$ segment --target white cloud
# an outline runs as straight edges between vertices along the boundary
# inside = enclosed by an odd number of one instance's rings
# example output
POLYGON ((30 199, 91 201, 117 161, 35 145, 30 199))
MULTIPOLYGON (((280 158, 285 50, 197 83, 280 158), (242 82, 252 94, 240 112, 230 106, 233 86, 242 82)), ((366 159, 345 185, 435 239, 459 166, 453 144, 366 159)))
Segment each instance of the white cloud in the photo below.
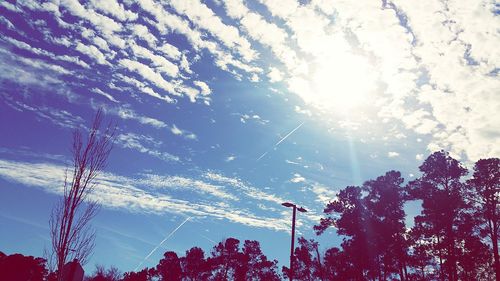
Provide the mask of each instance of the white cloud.
MULTIPOLYGON (((258 216, 243 208, 215 202, 208 203, 203 201, 177 199, 171 195, 159 193, 151 193, 136 186, 147 183, 147 178, 138 180, 104 172, 101 177, 97 178, 98 184, 91 196, 108 208, 115 208, 130 212, 162 213, 180 214, 189 216, 210 217, 218 219, 225 219, 231 222, 249 226, 282 231, 289 231, 289 216, 273 217, 258 216)), ((48 163, 31 163, 0 160, 0 176, 10 181, 30 186, 39 187, 50 193, 62 194, 63 189, 63 183, 65 167, 48 163)), ((182 186, 193 181, 189 179, 177 181, 174 176, 172 184, 182 186)), ((206 190, 214 191, 211 186, 206 190)), ((202 184, 204 188, 210 185, 202 184)))
POLYGON ((225 162, 230 162, 235 160, 237 158, 235 157, 237 156, 231 155, 225 158, 225 162))
POLYGON ((232 26, 225 25, 219 17, 213 13, 213 11, 204 4, 196 0, 175 0, 168 2, 175 10, 181 14, 185 14, 198 28, 206 29, 208 31, 215 37, 222 41, 228 48, 235 49, 246 61, 250 61, 256 58, 256 51, 252 49, 250 43, 244 37, 240 36, 238 29, 232 26))
POLYGON ((238 178, 232 178, 213 172, 206 172, 203 176, 207 179, 216 182, 229 185, 234 188, 241 190, 245 195, 249 197, 257 200, 271 202, 271 203, 280 204, 287 201, 286 200, 273 194, 267 193, 245 183, 238 178))
POLYGON ((111 101, 115 103, 119 102, 111 95, 107 93, 106 93, 100 89, 98 88, 93 88, 92 91, 104 97, 110 101, 111 101))
POLYGON ((80 42, 78 42, 76 46, 76 50, 77 50, 83 54, 87 55, 98 63, 104 65, 109 65, 104 54, 96 47, 93 45, 85 45, 80 42))
POLYGON ((156 70, 166 74, 171 77, 177 77, 179 73, 179 68, 173 63, 161 56, 155 55, 154 53, 147 49, 134 43, 130 46, 135 55, 142 58, 145 58, 151 61, 156 70))
POLYGON ((415 159, 419 161, 423 160, 424 156, 423 154, 416 154, 415 159))
MULTIPOLYGON (((371 1, 336 1, 314 0, 304 3, 293 0, 280 1, 258 0, 267 11, 250 9, 256 6, 240 0, 229 0, 221 4, 224 10, 211 8, 197 0, 179 0, 163 3, 146 0, 139 0, 137 12, 132 12, 130 2, 109 1, 101 5, 95 0, 85 4, 72 0, 64 0, 59 3, 44 3, 21 1, 15 6, 1 2, 5 8, 16 13, 24 9, 52 12, 61 28, 81 33, 86 40, 77 43, 70 37, 54 36, 38 23, 48 42, 64 46, 72 46, 99 64, 110 66, 116 72, 126 69, 138 74, 140 78, 127 77, 121 81, 134 86, 139 91, 171 103, 182 96, 209 104, 211 90, 205 82, 199 81, 196 64, 204 51, 212 56, 215 66, 230 73, 238 80, 260 81, 266 74, 271 82, 283 81, 289 91, 301 97, 309 111, 297 108, 296 112, 314 112, 325 117, 352 111, 344 109, 353 106, 356 110, 365 112, 367 118, 390 126, 394 119, 405 127, 406 140, 414 139, 411 133, 427 135, 428 149, 449 149, 454 154, 474 160, 484 157, 500 156, 500 139, 498 135, 500 120, 500 102, 497 96, 500 82, 497 78, 500 60, 499 40, 497 34, 498 17, 492 12, 495 8, 493 2, 451 0, 445 3, 427 0, 412 2, 395 0, 384 5, 371 1), (189 46, 178 47, 163 41, 167 34, 181 35, 189 46), (76 25, 65 23, 61 12, 68 12, 86 24, 76 25), (140 24, 136 23, 139 13, 147 13, 140 24), (135 40, 148 42, 148 48, 141 47, 135 40), (129 53, 128 44, 136 57, 129 53)), ((52 53, 4 35, 3 42, 41 56, 45 60, 19 58, 15 61, 39 69, 48 69, 66 75, 74 75, 78 70, 65 67, 62 63, 73 63, 89 69, 88 64, 77 57, 52 53)), ((5 72, 1 77, 22 77, 33 85, 38 77, 19 68, 5 72)), ((2 26, 12 29, 13 23, 2 15, 2 26)), ((46 75, 44 79, 59 82, 57 78, 46 75)), ((352 120, 361 124, 374 124, 352 120)))
POLYGON ((173 134, 175 135, 182 136, 187 139, 193 140, 197 140, 197 136, 195 134, 188 131, 179 129, 175 124, 173 124, 170 129, 173 134))
POLYGON ((160 88, 173 95, 181 95, 175 91, 175 87, 173 84, 165 80, 162 76, 147 65, 143 64, 139 62, 128 59, 121 59, 118 63, 122 66, 133 72, 135 72, 142 76, 145 79, 152 83, 159 88, 160 88))
POLYGON ((193 84, 199 87, 202 95, 208 95, 212 92, 210 88, 205 82, 201 81, 194 81, 193 84))
POLYGON ((129 119, 135 120, 142 124, 149 125, 159 129, 167 127, 168 125, 164 122, 160 120, 149 117, 143 116, 138 114, 134 111, 130 109, 124 108, 118 108, 117 110, 109 109, 107 110, 109 111, 116 114, 121 118, 126 120, 129 119))
POLYGON ((324 205, 336 199, 337 193, 336 191, 332 190, 332 189, 318 183, 316 183, 311 186, 311 190, 316 196, 316 201, 324 205))
POLYGON ((173 45, 169 44, 168 42, 164 42, 162 46, 158 47, 157 49, 162 52, 168 57, 173 59, 175 60, 179 60, 181 57, 181 53, 178 48, 173 45))
POLYGON ((239 74, 233 70, 228 68, 231 66, 249 73, 262 72, 262 68, 249 65, 237 59, 235 59, 233 55, 223 50, 216 42, 208 40, 205 35, 201 33, 198 29, 193 29, 188 21, 179 16, 167 12, 161 5, 150 0, 140 0, 138 3, 142 9, 154 16, 157 29, 161 31, 171 31, 185 36, 188 41, 197 52, 201 49, 205 49, 214 56, 215 61, 215 65, 226 71, 230 72, 238 78, 239 74))
POLYGON ((171 132, 175 135, 182 135, 182 130, 179 129, 179 127, 178 129, 174 123, 171 128, 171 132))
POLYGON ((94 0, 90 1, 92 8, 101 11, 118 19, 121 21, 134 21, 138 18, 137 14, 131 11, 126 9, 123 5, 114 0, 100 1, 94 0))
POLYGON ((279 82, 283 80, 283 75, 280 70, 274 67, 270 67, 270 70, 267 75, 270 81, 270 82, 274 83, 275 82, 279 82))
POLYGON ((143 93, 162 100, 168 103, 174 103, 175 101, 174 99, 168 96, 163 96, 158 93, 150 87, 148 86, 144 83, 134 78, 119 74, 118 74, 116 75, 115 75, 119 80, 132 85, 134 86, 143 93))
POLYGON ((269 120, 264 119, 259 116, 260 115, 254 114, 250 114, 252 115, 246 114, 241 114, 240 116, 240 120, 242 123, 246 123, 251 120, 259 123, 260 124, 265 125, 270 122, 269 121, 269 120))
POLYGON ((295 183, 299 183, 304 182, 307 180, 304 177, 297 173, 295 174, 294 174, 293 178, 290 179, 290 182, 295 183))
POLYGON ((139 24, 135 24, 130 27, 133 33, 139 38, 147 42, 150 47, 152 48, 156 47, 157 38, 152 34, 151 34, 146 26, 139 24))
POLYGON ((400 154, 397 152, 389 151, 391 152, 388 152, 387 156, 390 158, 394 158, 399 156, 400 154))
POLYGON ((59 3, 65 8, 72 14, 76 16, 80 17, 92 23, 95 28, 100 31, 100 32, 108 41, 110 43, 122 49, 125 45, 125 41, 114 33, 117 32, 122 31, 122 25, 110 18, 96 12, 92 9, 87 9, 76 0, 64 0, 59 3))
POLYGON ((222 190, 222 187, 208 183, 202 181, 184 177, 176 176, 163 176, 151 174, 145 174, 143 179, 138 181, 140 184, 157 188, 172 188, 189 189, 194 191, 212 195, 223 200, 231 200, 236 201, 240 200, 237 197, 222 190))
POLYGON ((180 161, 179 157, 163 151, 159 151, 159 150, 146 147, 143 143, 144 142, 154 143, 154 140, 148 137, 131 133, 124 133, 117 136, 117 143, 123 147, 133 149, 138 151, 149 155, 167 162, 172 161, 176 162, 180 161))
POLYGON ((74 129, 84 127, 84 120, 79 116, 73 114, 65 110, 46 106, 40 106, 34 107, 24 103, 20 101, 17 101, 6 95, 0 95, 5 99, 5 103, 12 108, 16 110, 26 112, 30 112, 34 113, 37 120, 47 120, 51 122, 55 125, 65 128, 74 129))
POLYGON ((46 50, 45 50, 38 48, 33 47, 30 45, 22 41, 17 40, 12 38, 7 37, 2 39, 17 47, 18 48, 26 50, 38 55, 40 55, 48 57, 54 60, 69 62, 76 64, 85 68, 91 68, 88 64, 83 61, 82 61, 77 57, 65 55, 57 55, 46 50))

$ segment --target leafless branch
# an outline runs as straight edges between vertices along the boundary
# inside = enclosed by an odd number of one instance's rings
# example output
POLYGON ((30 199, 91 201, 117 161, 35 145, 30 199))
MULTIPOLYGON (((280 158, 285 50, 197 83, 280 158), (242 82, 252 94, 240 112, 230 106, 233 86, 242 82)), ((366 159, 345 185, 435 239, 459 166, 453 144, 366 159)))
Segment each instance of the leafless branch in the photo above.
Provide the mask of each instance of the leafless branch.
MULTIPOLYGON (((74 130, 71 151, 73 158, 73 164, 70 173, 68 168, 65 174, 63 197, 54 207, 49 221, 52 244, 52 252, 53 262, 57 267, 57 273, 62 272, 62 268, 66 262, 76 259, 82 264, 86 263, 94 248, 95 232, 89 224, 99 210, 99 204, 93 200, 89 196, 97 185, 96 179, 106 166, 108 157, 112 149, 115 138, 115 126, 108 124, 104 131, 100 130, 103 118, 102 110, 98 110, 85 141, 80 130, 74 130), (71 174, 71 180, 68 179, 68 174, 71 174)), ((58 273, 58 279, 61 280, 62 276, 58 273)))

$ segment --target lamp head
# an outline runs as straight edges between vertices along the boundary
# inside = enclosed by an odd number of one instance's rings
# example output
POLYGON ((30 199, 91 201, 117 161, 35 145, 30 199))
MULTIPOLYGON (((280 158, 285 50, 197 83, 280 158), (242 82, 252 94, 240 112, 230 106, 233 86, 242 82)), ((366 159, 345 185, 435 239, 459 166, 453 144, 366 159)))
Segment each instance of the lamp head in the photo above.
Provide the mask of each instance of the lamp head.
POLYGON ((284 202, 286 203, 282 203, 283 206, 288 207, 294 207, 295 205, 289 202, 284 202))
POLYGON ((302 212, 307 212, 307 210, 302 207, 300 207, 296 209, 299 211, 302 212))

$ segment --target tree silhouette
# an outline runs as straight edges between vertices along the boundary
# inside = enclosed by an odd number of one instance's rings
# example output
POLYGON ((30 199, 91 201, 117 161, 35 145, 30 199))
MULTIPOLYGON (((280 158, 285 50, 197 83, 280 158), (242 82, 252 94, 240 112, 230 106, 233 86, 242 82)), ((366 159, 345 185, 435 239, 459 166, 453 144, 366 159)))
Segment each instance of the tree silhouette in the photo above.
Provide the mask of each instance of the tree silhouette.
POLYGON ((32 256, 25 256, 21 254, 6 255, 0 251, 0 280, 17 281, 44 281, 47 276, 48 272, 46 268, 46 260, 42 258, 36 258, 32 256))
POLYGON ((491 242, 494 261, 494 269, 496 277, 496 280, 500 280, 500 261, 498 249, 498 239, 500 224, 500 200, 499 196, 500 188, 500 158, 491 158, 489 159, 481 159, 475 163, 473 177, 468 182, 475 190, 473 200, 476 211, 475 213, 480 221, 481 230, 482 234, 488 236, 491 242))
POLYGON ((335 227, 338 234, 347 237, 343 239, 342 248, 347 254, 350 263, 352 263, 353 271, 349 278, 353 280, 364 280, 365 276, 364 274, 368 268, 368 261, 366 253, 368 249, 366 228, 367 222, 367 212, 366 207, 363 203, 361 189, 360 187, 353 186, 349 186, 339 192, 336 199, 328 204, 324 210, 327 218, 321 218, 319 225, 313 226, 319 236, 329 227, 335 227))
POLYGON ((154 275, 154 269, 150 269, 146 268, 138 272, 128 272, 124 273, 123 277, 121 281, 151 281, 154 275))
POLYGON ((213 280, 243 280, 246 273, 242 263, 242 259, 243 257, 241 252, 239 252, 239 246, 240 240, 233 238, 227 238, 227 239, 219 243, 212 250, 212 257, 208 259, 210 264, 211 264, 213 280))
POLYGON ((467 214, 468 209, 468 205, 465 199, 466 192, 465 185, 461 182, 461 178, 467 174, 467 170, 456 160, 451 157, 448 152, 440 151, 430 155, 419 168, 422 173, 422 176, 408 185, 411 198, 422 200, 422 208, 421 215, 415 217, 415 226, 420 236, 419 238, 427 241, 431 245, 432 253, 438 257, 439 263, 440 278, 452 281, 458 280, 458 256, 460 252, 460 241, 458 228, 462 220, 461 217, 467 214))
POLYGON ((89 277, 85 280, 90 281, 120 281, 121 279, 121 274, 119 270, 115 267, 111 267, 107 269, 105 269, 105 267, 101 265, 96 265, 96 268, 92 276, 89 277))
POLYGON ((164 252, 164 257, 160 261, 156 268, 157 273, 160 278, 160 280, 165 281, 177 281, 181 280, 182 276, 182 271, 181 267, 180 260, 175 252, 171 251, 164 252))
POLYGON ((122 281, 136 281, 165 280, 205 281, 232 280, 265 280, 274 281, 281 280, 277 270, 277 260, 270 260, 263 254, 258 241, 250 240, 245 240, 243 247, 241 250, 239 240, 234 238, 228 238, 214 246, 210 258, 205 258, 204 251, 198 247, 194 247, 188 250, 184 256, 179 257, 175 252, 169 251, 165 252, 163 257, 159 262, 155 269, 144 269, 139 272, 129 272, 125 273, 122 281))
MULTIPOLYGON (((386 280, 396 273, 403 281, 406 277, 406 264, 408 259, 407 250, 407 240, 405 236, 405 226, 404 222, 405 214, 403 208, 405 197, 402 186, 403 180, 399 172, 391 171, 374 180, 366 181, 362 187, 349 186, 340 191, 336 199, 328 204, 324 210, 326 217, 321 219, 320 224, 313 227, 319 235, 331 226, 336 227, 338 234, 344 236, 342 245, 343 253, 342 257, 350 259, 343 264, 350 264, 353 271, 345 271, 350 274, 348 278, 355 280, 373 279, 386 280)), ((331 251, 330 255, 339 254, 331 251)))
POLYGON ((58 275, 58 280, 62 279, 62 269, 65 263, 69 260, 77 259, 81 264, 85 264, 94 247, 95 233, 90 227, 89 222, 95 216, 98 209, 98 203, 88 196, 96 186, 96 178, 105 167, 114 139, 114 129, 109 126, 102 133, 100 129, 103 115, 100 109, 95 117, 87 137, 84 142, 81 131, 77 130, 73 133, 72 153, 73 163, 71 178, 65 177, 63 199, 54 207, 49 221, 52 244, 52 251, 51 258, 55 259, 58 275))
POLYGON ((414 270, 407 275, 407 280, 432 280, 434 275, 432 271, 427 269, 436 267, 435 262, 431 253, 432 249, 430 245, 424 241, 420 240, 421 234, 420 230, 416 225, 410 232, 408 236, 408 244, 412 246, 409 252, 408 262, 408 266, 414 270))
POLYGON ((206 259, 205 260, 204 252, 200 247, 194 247, 187 251, 186 250, 186 255, 180 259, 184 280, 194 281, 197 280, 201 281, 209 279, 210 273, 210 267, 206 259))
MULTIPOLYGON (((323 266, 321 263, 321 258, 319 252, 318 246, 318 242, 312 240, 308 240, 301 236, 298 240, 298 246, 294 250, 294 270, 293 275, 294 279, 299 280, 309 281, 316 280, 323 280, 323 266)), ((283 275, 289 276, 289 268, 285 266, 283 268, 283 275)))
POLYGON ((401 186, 404 180, 401 176, 400 172, 390 171, 374 180, 367 181, 363 185, 363 189, 367 194, 364 200, 370 216, 369 221, 371 228, 368 238, 372 240, 371 244, 374 250, 375 258, 374 262, 379 279, 385 280, 393 274, 398 274, 401 280, 406 280, 406 265, 408 258, 407 251, 408 245, 405 233, 405 213, 403 209, 405 200, 404 190, 401 186))
POLYGON ((245 240, 243 247, 243 263, 246 270, 246 275, 244 280, 270 280, 268 281, 281 280, 277 272, 277 261, 275 260, 270 261, 262 252, 259 241, 249 240, 245 240))

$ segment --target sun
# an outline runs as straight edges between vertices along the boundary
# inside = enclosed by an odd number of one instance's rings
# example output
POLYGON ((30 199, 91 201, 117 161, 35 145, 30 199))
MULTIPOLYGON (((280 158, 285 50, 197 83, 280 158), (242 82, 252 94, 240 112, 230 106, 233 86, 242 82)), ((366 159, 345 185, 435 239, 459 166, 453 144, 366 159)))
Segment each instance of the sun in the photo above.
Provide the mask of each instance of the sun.
POLYGON ((305 102, 323 110, 329 111, 333 111, 340 114, 345 114, 355 109, 366 105, 370 103, 371 94, 375 92, 376 84, 376 71, 368 59, 360 55, 357 55, 347 52, 328 55, 309 64, 309 76, 301 78, 292 78, 289 85, 305 102))

